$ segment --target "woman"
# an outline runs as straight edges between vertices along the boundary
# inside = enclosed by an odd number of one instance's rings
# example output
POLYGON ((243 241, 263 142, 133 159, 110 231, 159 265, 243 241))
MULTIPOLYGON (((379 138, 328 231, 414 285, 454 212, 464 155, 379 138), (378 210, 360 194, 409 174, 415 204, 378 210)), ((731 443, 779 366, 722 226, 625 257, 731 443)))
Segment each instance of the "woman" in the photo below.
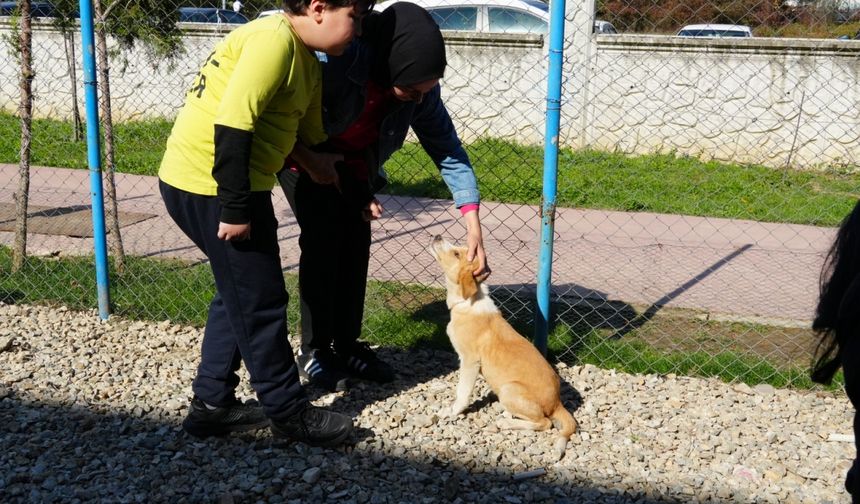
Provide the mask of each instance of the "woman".
POLYGON ((374 194, 386 184, 383 163, 402 146, 410 127, 440 171, 465 222, 469 255, 477 261, 476 276, 489 274, 479 218, 479 195, 473 169, 440 96, 439 82, 447 65, 444 41, 436 23, 421 6, 399 1, 381 13, 371 13, 365 20, 362 37, 356 40, 342 56, 327 57, 323 63, 323 119, 329 139, 324 149, 311 150, 298 144, 278 178, 301 227, 299 282, 301 302, 302 345, 297 361, 304 377, 328 390, 347 390, 348 376, 384 383, 394 379, 394 371, 365 344, 357 341, 361 331, 370 245, 370 221, 381 217, 383 209, 374 194))

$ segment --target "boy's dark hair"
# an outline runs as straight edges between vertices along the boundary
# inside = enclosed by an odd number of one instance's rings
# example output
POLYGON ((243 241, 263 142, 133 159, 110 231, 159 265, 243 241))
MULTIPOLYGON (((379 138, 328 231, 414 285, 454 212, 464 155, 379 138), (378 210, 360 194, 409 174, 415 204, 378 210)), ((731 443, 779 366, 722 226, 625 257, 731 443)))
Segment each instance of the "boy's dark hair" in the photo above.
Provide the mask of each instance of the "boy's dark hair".
MULTIPOLYGON (((364 14, 370 13, 374 6, 377 0, 325 0, 325 3, 333 7, 349 7, 354 5, 358 5, 358 12, 364 14)), ((284 11, 291 14, 296 15, 304 14, 311 0, 284 0, 283 5, 284 11)))
POLYGON ((811 374, 812 380, 819 383, 829 383, 841 364, 839 353, 847 338, 856 337, 860 330, 860 270, 860 201, 842 222, 824 265, 821 278, 821 292, 812 327, 819 337, 811 374))

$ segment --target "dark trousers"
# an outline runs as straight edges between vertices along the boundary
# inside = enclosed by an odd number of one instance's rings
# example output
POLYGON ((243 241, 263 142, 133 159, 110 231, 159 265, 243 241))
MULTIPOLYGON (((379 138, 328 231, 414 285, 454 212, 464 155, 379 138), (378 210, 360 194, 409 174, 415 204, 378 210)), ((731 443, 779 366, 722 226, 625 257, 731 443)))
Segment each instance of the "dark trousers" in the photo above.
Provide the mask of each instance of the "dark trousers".
POLYGON ((211 302, 202 344, 200 364, 192 387, 194 394, 207 403, 218 406, 226 405, 235 400, 235 389, 239 380, 236 373, 242 360, 250 376, 251 383, 266 414, 273 419, 282 419, 300 410, 308 401, 299 380, 298 371, 288 339, 286 312, 288 299, 280 261, 277 237, 277 222, 272 205, 270 192, 254 192, 251 199, 251 239, 243 241, 231 242, 220 240, 217 236, 220 214, 219 198, 188 193, 160 181, 160 190, 169 214, 181 229, 207 256, 214 276, 217 292, 211 302))
POLYGON ((279 175, 279 180, 300 227, 300 239, 299 287, 301 307, 302 353, 317 349, 332 349, 344 352, 357 340, 361 333, 369 257, 370 237, 370 223, 363 220, 358 206, 340 194, 333 185, 320 185, 313 182, 307 174, 284 170, 279 175))
POLYGON ((855 437, 855 459, 847 475, 845 485, 847 491, 851 494, 853 503, 860 503, 860 459, 857 455, 860 451, 860 413, 857 408, 860 404, 860 342, 849 337, 840 347, 840 357, 843 369, 846 393, 855 409, 853 425, 853 430, 855 437))

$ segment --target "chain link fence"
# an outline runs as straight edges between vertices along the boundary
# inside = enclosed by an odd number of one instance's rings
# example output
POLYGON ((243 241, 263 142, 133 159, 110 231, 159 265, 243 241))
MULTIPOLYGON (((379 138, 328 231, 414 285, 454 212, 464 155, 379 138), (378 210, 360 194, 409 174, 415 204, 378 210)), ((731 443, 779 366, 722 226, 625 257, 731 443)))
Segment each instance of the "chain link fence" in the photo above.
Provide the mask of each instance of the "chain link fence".
MULTIPOLYGON (((750 0, 715 2, 619 0, 591 3, 568 2, 565 23, 564 77, 553 273, 553 325, 548 347, 558 359, 641 372, 704 374, 748 382, 803 386, 813 341, 809 327, 818 291, 818 276, 835 228, 859 194, 860 42, 852 40, 860 25, 860 4, 750 0)), ((113 311, 128 316, 202 324, 214 286, 203 257, 164 213, 155 177, 172 121, 195 74, 215 43, 234 26, 225 12, 184 10, 184 19, 213 22, 179 22, 179 5, 132 3, 96 9, 107 17, 111 129, 103 167, 115 169, 117 225, 109 227, 113 311)), ((447 36, 449 66, 442 94, 476 169, 483 198, 481 213, 490 264, 493 296, 520 332, 532 335, 539 235, 547 64, 547 7, 536 0, 501 0, 485 7, 440 0, 434 15, 447 36)), ((79 37, 72 8, 65 23, 53 16, 33 19, 33 127, 27 250, 29 257, 21 271, 11 271, 18 176, 20 65, 0 67, 0 171, 0 295, 5 302, 57 302, 91 309, 96 303, 86 146, 77 123, 83 107, 79 37)), ((383 198, 387 216, 374 224, 365 327, 366 337, 380 344, 444 344, 446 313, 440 273, 425 248, 433 234, 464 242, 465 229, 432 162, 413 139, 386 166, 391 182, 383 198)), ((283 263, 291 291, 291 329, 297 330, 295 269, 298 263, 298 228, 280 189, 275 189, 283 263)), ((16 62, 17 17, 0 17, 3 61, 16 62)), ((250 19, 278 4, 247 1, 238 12, 250 19)), ((232 3, 198 3, 194 6, 233 9, 232 3)))

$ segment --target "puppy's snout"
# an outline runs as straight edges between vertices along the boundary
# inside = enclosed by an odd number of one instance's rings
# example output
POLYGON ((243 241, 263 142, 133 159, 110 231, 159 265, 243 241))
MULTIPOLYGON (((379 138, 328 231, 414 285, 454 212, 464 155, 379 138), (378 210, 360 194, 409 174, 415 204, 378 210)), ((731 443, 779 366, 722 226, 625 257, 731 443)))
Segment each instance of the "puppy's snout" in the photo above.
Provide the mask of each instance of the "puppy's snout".
POLYGON ((439 235, 435 235, 431 240, 431 242, 428 248, 430 252, 437 261, 439 260, 439 256, 438 249, 443 242, 443 238, 439 235))
POLYGON ((429 247, 431 251, 433 251, 435 257, 437 251, 441 250, 444 243, 444 239, 439 235, 435 235, 432 239, 429 247))

